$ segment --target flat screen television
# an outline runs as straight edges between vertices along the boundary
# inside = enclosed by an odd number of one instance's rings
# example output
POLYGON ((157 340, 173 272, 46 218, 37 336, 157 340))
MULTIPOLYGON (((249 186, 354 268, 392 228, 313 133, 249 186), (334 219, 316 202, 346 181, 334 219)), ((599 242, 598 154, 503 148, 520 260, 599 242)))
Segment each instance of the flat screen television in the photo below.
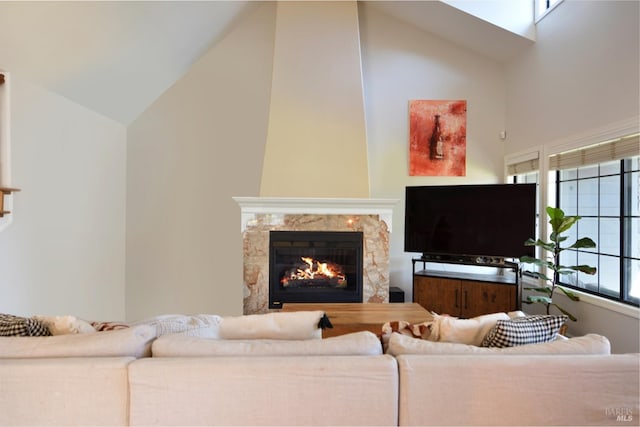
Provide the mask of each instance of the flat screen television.
POLYGON ((483 185, 417 186, 406 187, 405 202, 405 230, 404 251, 422 253, 424 258, 448 258, 465 257, 469 259, 485 257, 498 258, 518 258, 524 255, 534 256, 534 248, 523 244, 527 239, 535 236, 536 208, 536 184, 487 184, 483 185))

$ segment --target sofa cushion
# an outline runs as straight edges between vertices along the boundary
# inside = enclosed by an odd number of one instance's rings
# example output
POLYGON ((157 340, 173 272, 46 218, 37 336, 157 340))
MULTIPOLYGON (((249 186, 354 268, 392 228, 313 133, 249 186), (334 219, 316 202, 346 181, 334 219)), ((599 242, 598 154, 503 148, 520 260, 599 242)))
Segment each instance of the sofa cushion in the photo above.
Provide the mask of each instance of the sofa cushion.
POLYGON ((482 342, 481 346, 486 347, 511 347, 521 345, 546 342, 551 341, 555 339, 561 327, 568 320, 568 316, 542 315, 531 315, 533 316, 518 317, 508 320, 498 320, 495 325, 488 333, 482 342))
POLYGON ((610 342, 606 337, 595 334, 588 334, 584 336, 571 338, 562 338, 549 342, 502 348, 494 347, 481 347, 456 343, 434 342, 418 339, 398 334, 392 334, 389 340, 387 353, 396 356, 406 354, 476 354, 480 355, 491 354, 610 354, 610 342))
POLYGON ((398 425, 398 371, 396 362, 391 356, 377 355, 373 356, 239 357, 202 357, 148 358, 135 361, 129 366, 130 412, 129 425, 134 426, 386 426, 398 425))
POLYGON ((224 339, 272 339, 295 340, 320 339, 322 335, 321 322, 325 316, 324 311, 301 311, 297 312, 277 312, 229 317, 223 317, 219 330, 219 338, 224 339))
POLYGON ((0 359, 0 426, 77 426, 128 426, 129 402, 128 367, 135 359, 131 357, 121 357, 73 358, 28 358, 0 359))
POLYGON ((149 325, 141 325, 134 327, 120 330, 83 334, 75 334, 39 337, 8 337, 0 338, 0 358, 36 358, 59 357, 117 357, 121 356, 142 357, 150 355, 151 343, 156 336, 156 327, 149 325))
POLYGON ((294 340, 263 340, 259 339, 241 340, 218 340, 194 337, 174 335, 166 335, 158 338, 152 345, 152 357, 227 356, 287 356, 310 355, 382 355, 382 348, 380 340, 373 332, 363 331, 324 339, 294 340))
POLYGON ((43 323, 36 319, 28 318, 7 314, 0 314, 0 337, 8 337, 49 336, 51 334, 47 326, 43 323))

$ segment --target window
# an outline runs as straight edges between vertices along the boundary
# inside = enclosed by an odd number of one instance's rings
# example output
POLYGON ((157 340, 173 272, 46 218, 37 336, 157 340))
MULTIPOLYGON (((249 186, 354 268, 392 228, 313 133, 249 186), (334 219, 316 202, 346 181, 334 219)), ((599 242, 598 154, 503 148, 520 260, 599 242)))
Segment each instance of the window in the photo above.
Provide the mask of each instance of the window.
MULTIPOLYGON (((537 185, 536 198, 536 215, 535 236, 530 236, 537 239, 540 234, 539 220, 540 216, 539 213, 540 183, 539 178, 540 174, 539 169, 539 155, 537 151, 533 153, 528 153, 518 158, 512 159, 508 162, 507 169, 508 181, 515 184, 526 183, 533 183, 537 185)), ((536 277, 540 267, 533 264, 521 264, 522 273, 529 276, 536 277)), ((540 248, 535 248, 537 258, 540 258, 540 248)))
POLYGON ((536 23, 550 12, 559 4, 564 0, 535 0, 535 9, 536 23))
POLYGON ((597 267, 597 275, 574 274, 563 277, 564 285, 627 304, 638 306, 640 301, 640 196, 638 192, 640 181, 639 135, 632 136, 551 156, 550 169, 555 171, 555 205, 559 207, 568 215, 578 215, 583 218, 570 230, 569 243, 580 237, 591 237, 596 243, 596 248, 564 251, 561 255, 561 264, 566 265, 588 264, 597 267))

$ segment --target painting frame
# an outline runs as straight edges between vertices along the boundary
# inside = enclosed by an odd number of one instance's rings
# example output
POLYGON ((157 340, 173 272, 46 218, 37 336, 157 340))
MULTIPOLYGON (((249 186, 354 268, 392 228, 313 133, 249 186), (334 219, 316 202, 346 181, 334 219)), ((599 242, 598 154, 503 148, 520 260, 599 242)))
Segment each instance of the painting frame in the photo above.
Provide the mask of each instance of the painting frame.
POLYGON ((467 117, 467 100, 409 100, 409 176, 466 176, 466 139, 467 117))

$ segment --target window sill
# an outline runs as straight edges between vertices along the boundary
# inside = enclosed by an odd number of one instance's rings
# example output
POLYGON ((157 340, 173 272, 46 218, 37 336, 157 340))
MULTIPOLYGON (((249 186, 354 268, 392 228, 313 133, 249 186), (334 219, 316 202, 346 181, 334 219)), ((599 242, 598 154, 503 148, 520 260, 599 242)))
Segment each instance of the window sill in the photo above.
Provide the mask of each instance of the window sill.
MULTIPOLYGON (((640 308, 610 300, 602 297, 580 291, 572 288, 571 291, 580 297, 580 302, 588 304, 609 310, 640 320, 640 308)), ((522 281, 524 286, 536 286, 539 284, 536 279, 528 277, 523 277, 522 281)))

